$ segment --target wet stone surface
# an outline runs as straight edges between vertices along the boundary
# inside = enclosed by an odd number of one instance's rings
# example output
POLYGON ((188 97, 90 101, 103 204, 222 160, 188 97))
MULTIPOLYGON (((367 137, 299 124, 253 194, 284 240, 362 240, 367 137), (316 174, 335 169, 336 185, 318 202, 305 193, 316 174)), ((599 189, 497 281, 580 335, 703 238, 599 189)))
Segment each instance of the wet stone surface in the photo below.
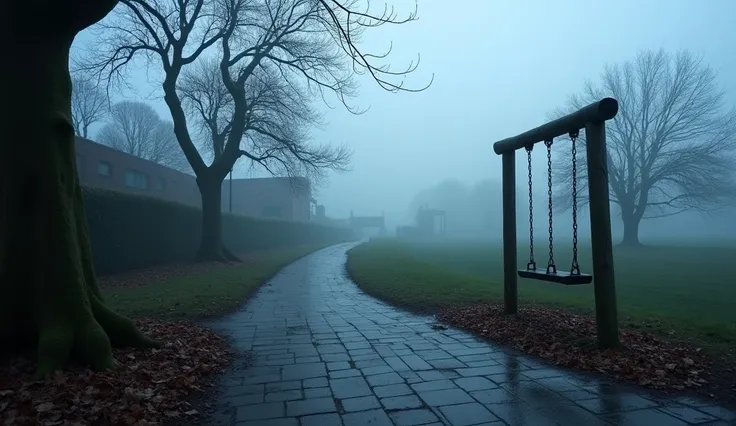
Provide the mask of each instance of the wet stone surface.
POLYGON ((205 422, 212 425, 273 426, 391 426, 438 425, 461 426, 484 425, 658 425, 736 425, 736 413, 708 402, 685 398, 668 399, 654 396, 644 391, 556 368, 478 340, 471 335, 455 329, 434 330, 432 318, 406 313, 365 295, 346 277, 344 267, 346 252, 354 244, 343 244, 322 250, 295 262, 273 278, 238 312, 221 319, 210 325, 231 337, 236 349, 253 352, 253 365, 245 367, 237 360, 222 378, 215 402, 216 414, 205 422))

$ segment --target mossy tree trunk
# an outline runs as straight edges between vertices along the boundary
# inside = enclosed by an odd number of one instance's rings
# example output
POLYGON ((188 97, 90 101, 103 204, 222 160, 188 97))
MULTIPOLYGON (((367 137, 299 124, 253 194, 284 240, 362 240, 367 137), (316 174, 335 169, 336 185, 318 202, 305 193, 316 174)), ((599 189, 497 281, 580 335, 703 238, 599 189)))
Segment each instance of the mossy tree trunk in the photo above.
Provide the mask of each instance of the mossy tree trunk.
POLYGON ((116 3, 109 0, 50 0, 45 8, 39 2, 7 1, 0 21, 0 36, 7 42, 0 77, 6 96, 1 116, 0 153, 0 295, 0 348, 11 347, 13 343, 33 344, 37 349, 38 365, 37 376, 44 376, 63 367, 73 358, 99 370, 113 366, 111 346, 155 347, 157 343, 141 334, 131 321, 106 307, 97 285, 82 198, 76 167, 75 141, 71 118, 71 82, 68 64, 70 46, 77 32, 102 18, 116 3))

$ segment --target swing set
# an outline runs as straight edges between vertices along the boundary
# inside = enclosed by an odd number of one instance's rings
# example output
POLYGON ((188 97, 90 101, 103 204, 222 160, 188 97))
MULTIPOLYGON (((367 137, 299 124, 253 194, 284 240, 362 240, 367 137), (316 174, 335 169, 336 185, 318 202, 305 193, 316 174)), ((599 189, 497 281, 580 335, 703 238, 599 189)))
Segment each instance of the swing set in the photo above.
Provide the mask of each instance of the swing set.
POLYGON ((618 111, 618 102, 612 98, 604 98, 577 111, 516 136, 499 141, 493 144, 495 153, 502 156, 503 197, 504 306, 506 314, 517 314, 518 308, 517 277, 569 285, 594 284, 598 341, 600 348, 611 348, 618 345, 618 328, 610 217, 610 208, 605 131, 605 122, 615 117, 618 111), (571 139, 572 183, 572 261, 569 270, 559 269, 554 260, 553 229, 552 174, 551 150, 554 139, 566 135, 571 139), (532 152, 535 144, 544 142, 547 156, 547 178, 549 250, 546 268, 537 268, 534 252, 534 231, 532 169, 532 152), (593 259, 593 275, 582 273, 578 262, 577 143, 580 129, 585 129, 592 255, 593 259), (516 206, 516 187, 515 152, 523 148, 527 154, 527 168, 529 203, 529 259, 525 268, 519 269, 517 263, 516 206))

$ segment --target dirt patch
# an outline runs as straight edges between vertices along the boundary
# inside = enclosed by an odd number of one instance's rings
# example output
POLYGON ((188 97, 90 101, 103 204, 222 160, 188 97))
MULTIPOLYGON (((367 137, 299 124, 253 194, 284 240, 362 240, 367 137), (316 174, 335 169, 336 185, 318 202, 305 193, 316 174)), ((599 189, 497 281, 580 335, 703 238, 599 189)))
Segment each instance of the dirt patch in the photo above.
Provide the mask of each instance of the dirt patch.
POLYGON ((143 332, 164 343, 161 349, 114 349, 115 368, 101 373, 78 367, 72 367, 44 381, 31 381, 35 363, 23 358, 17 358, 3 364, 0 370, 0 417, 5 425, 148 425, 174 421, 181 424, 199 416, 199 411, 186 401, 188 395, 203 391, 213 384, 213 373, 222 372, 232 357, 226 339, 203 327, 184 322, 167 322, 142 319, 135 322, 143 332))
POLYGON ((247 264, 257 261, 259 257, 257 253, 250 252, 236 255, 243 262, 220 262, 216 261, 204 262, 189 262, 164 265, 130 271, 112 275, 99 277, 98 282, 100 288, 111 289, 133 288, 163 282, 172 279, 190 275, 202 274, 217 268, 247 264))
POLYGON ((684 344, 666 341, 644 331, 620 329, 621 348, 614 350, 599 351, 596 346, 596 328, 594 318, 539 306, 520 308, 518 316, 505 316, 502 305, 479 305, 446 309, 438 314, 438 320, 475 333, 487 339, 539 357, 557 365, 601 373, 657 390, 681 393, 694 393, 707 398, 715 398, 731 406, 736 405, 736 371, 706 355, 701 349, 684 344))

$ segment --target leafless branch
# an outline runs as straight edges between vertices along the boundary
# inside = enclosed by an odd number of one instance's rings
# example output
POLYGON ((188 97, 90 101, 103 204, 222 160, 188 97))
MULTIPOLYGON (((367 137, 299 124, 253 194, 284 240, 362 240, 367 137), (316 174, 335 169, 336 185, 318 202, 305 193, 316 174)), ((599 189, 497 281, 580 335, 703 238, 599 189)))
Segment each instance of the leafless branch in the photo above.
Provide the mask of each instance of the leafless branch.
POLYGON ((109 99, 105 91, 97 85, 95 81, 83 77, 79 74, 72 76, 72 123, 77 135, 88 139, 90 126, 103 120, 109 111, 109 99))

